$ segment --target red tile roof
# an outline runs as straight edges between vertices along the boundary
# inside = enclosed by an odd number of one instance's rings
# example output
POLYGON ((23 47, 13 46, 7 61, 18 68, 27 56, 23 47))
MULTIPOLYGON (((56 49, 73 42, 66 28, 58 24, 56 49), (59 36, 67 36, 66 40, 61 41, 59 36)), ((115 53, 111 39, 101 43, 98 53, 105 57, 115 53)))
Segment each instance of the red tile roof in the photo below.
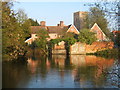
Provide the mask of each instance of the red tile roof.
POLYGON ((31 26, 30 28, 30 32, 31 34, 35 34, 39 32, 40 30, 45 29, 47 30, 47 27, 43 26, 31 26))
POLYGON ((67 26, 31 26, 31 29, 30 33, 34 34, 39 32, 41 29, 45 29, 50 33, 55 33, 62 34, 66 32, 67 32, 68 29, 71 25, 67 26))
POLYGON ((120 31, 114 31, 116 30, 112 31, 112 33, 119 33, 120 35, 120 31))

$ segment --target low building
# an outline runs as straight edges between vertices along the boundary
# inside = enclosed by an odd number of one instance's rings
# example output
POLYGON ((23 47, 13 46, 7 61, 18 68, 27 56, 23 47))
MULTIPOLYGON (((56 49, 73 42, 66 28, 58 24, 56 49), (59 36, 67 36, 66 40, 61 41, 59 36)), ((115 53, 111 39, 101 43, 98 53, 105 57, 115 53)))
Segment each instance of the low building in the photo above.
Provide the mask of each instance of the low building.
MULTIPOLYGON (((38 39, 37 35, 42 29, 46 29, 44 30, 48 31, 49 37, 51 38, 47 38, 48 41, 52 39, 56 39, 62 37, 64 33, 71 32, 77 34, 79 34, 80 33, 75 26, 71 24, 72 25, 65 26, 63 21, 60 21, 60 24, 57 24, 57 26, 46 26, 46 22, 45 21, 41 21, 40 24, 40 26, 33 26, 29 27, 32 29, 30 29, 31 37, 25 41, 26 43, 30 44, 35 40, 36 40, 37 37, 38 39)), ((101 29, 97 24, 96 22, 90 30, 92 32, 94 32, 97 38, 97 41, 108 41, 109 40, 106 35, 105 35, 101 29)))
POLYGON ((67 25, 69 26, 64 25, 64 22, 62 21, 59 22, 61 23, 56 25, 58 26, 46 26, 46 22, 45 21, 41 21, 40 24, 40 26, 33 26, 29 27, 31 28, 30 34, 31 32, 31 38, 27 39, 25 42, 29 44, 31 44, 37 37, 38 39, 37 35, 40 30, 43 29, 47 30, 50 37, 51 38, 47 38, 47 40, 55 39, 61 37, 64 33, 71 32, 77 34, 79 34, 79 32, 75 26, 73 25, 67 25))

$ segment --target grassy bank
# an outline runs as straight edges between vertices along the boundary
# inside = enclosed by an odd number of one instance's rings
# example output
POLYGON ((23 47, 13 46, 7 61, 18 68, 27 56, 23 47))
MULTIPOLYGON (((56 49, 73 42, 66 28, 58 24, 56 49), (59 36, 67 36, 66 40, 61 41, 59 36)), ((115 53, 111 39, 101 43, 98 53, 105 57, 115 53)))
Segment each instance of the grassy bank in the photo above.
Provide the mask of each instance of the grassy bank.
POLYGON ((115 48, 113 49, 109 49, 101 51, 98 51, 94 53, 87 53, 87 55, 93 55, 102 57, 107 58, 117 58, 115 59, 119 58, 120 54, 120 48, 115 48))

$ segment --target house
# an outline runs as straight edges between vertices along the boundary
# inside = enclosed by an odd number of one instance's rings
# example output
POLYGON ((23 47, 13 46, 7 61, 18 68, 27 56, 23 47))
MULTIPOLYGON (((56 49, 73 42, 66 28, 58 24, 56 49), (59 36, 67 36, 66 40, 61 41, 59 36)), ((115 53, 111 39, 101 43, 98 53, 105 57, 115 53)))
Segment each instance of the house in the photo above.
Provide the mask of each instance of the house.
MULTIPOLYGON (((46 22, 45 21, 41 21, 40 24, 40 26, 31 26, 30 29, 31 37, 25 41, 26 43, 31 44, 32 44, 33 41, 37 39, 35 38, 39 38, 37 37, 38 31, 39 33, 42 29, 47 30, 50 38, 47 38, 48 41, 52 39, 54 39, 62 37, 64 33, 71 32, 77 34, 79 34, 80 33, 77 28, 73 25, 72 24, 67 26, 63 24, 65 23, 62 21, 59 22, 61 23, 56 25, 58 26, 46 26, 46 22)), ((97 24, 98 23, 95 23, 90 30, 92 32, 94 32, 97 38, 97 41, 108 41, 108 39, 106 35, 105 35, 101 29, 97 24)))
MULTIPOLYGON (((115 43, 117 38, 118 39, 120 36, 120 31, 118 31, 114 30, 113 32, 112 30, 113 35, 113 39, 115 43)), ((120 40, 119 39, 119 41, 120 41, 120 40)))
POLYGON ((117 35, 118 34, 120 34, 120 31, 117 31, 116 30, 112 31, 112 32, 115 38, 117 35))
POLYGON ((38 32, 43 29, 47 30, 50 38, 47 38, 48 41, 52 39, 55 39, 61 37, 64 33, 71 32, 77 34, 79 34, 79 32, 75 26, 73 25, 67 25, 69 26, 64 25, 64 22, 62 21, 59 22, 61 23, 56 25, 58 26, 46 26, 46 22, 45 21, 41 21, 40 24, 40 26, 33 26, 29 27, 32 29, 30 29, 31 37, 25 41, 26 43, 31 44, 37 37, 38 39, 37 34, 38 32))
POLYGON ((90 30, 90 31, 95 33, 95 37, 96 36, 98 41, 108 41, 108 38, 107 37, 98 25, 96 22, 91 29, 90 30))
MULTIPOLYGON (((73 15, 74 20, 73 19, 75 27, 80 31, 80 30, 84 28, 84 24, 85 24, 84 20, 87 18, 85 17, 91 13, 84 11, 77 11, 79 12, 74 12, 74 15, 73 13, 74 16, 73 15)), ((108 41, 109 40, 106 36, 102 31, 101 29, 97 24, 96 22, 92 27, 90 31, 94 32, 95 34, 96 32, 96 36, 98 40, 99 41, 108 41)))

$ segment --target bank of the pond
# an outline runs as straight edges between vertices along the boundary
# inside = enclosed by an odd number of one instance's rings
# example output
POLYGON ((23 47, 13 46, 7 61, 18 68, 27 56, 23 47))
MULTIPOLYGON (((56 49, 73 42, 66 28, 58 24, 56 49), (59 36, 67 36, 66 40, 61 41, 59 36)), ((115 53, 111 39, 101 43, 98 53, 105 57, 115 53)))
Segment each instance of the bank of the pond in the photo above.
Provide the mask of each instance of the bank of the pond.
POLYGON ((93 55, 102 57, 107 58, 114 58, 118 59, 120 55, 120 48, 112 48, 114 49, 110 49, 94 52, 96 53, 87 53, 87 55, 93 55))

